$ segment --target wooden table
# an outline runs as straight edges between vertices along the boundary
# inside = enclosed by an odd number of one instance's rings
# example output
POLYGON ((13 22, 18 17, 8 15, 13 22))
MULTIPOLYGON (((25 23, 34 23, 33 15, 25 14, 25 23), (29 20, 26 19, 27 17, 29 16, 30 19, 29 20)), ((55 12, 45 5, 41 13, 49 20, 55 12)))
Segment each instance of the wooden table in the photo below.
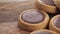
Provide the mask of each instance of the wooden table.
POLYGON ((29 34, 30 32, 24 30, 18 27, 18 15, 25 10, 35 8, 34 2, 36 1, 34 0, 28 0, 30 1, 26 1, 15 3, 16 2, 12 3, 5 3, 0 5, 0 34, 29 34))

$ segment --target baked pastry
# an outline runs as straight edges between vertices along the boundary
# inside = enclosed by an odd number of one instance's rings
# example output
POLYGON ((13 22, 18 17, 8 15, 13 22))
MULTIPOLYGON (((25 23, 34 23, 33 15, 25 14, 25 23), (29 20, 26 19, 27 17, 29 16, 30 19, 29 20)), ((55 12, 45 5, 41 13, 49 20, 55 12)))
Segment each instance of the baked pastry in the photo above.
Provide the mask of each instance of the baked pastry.
POLYGON ((41 30, 32 31, 34 32, 30 33, 31 34, 58 34, 56 32, 49 30, 43 29, 39 29, 41 30))
POLYGON ((55 12, 56 14, 56 6, 55 6, 53 1, 51 0, 36 0, 36 3, 35 4, 37 8, 46 12, 54 14, 55 12))
POLYGON ((44 28, 47 26, 49 19, 49 18, 48 14, 43 11, 41 11, 37 9, 29 9, 31 10, 27 10, 23 12, 19 15, 19 22, 18 23, 21 28, 29 31, 32 31, 44 28))
POLYGON ((56 6, 56 7, 60 9, 60 0, 53 0, 56 6))
POLYGON ((59 34, 60 34, 60 15, 58 15, 54 16, 51 20, 49 25, 49 29, 55 31, 59 34))

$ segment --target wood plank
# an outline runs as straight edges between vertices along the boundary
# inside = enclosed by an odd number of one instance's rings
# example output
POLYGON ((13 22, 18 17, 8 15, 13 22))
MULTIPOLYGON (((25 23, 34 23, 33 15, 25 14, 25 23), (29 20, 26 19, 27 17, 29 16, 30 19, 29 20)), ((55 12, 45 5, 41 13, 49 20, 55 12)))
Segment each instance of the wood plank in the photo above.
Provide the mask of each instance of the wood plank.
POLYGON ((21 2, 15 3, 5 3, 0 5, 0 34, 29 34, 30 32, 23 30, 22 29, 18 27, 18 21, 17 23, 19 14, 25 10, 35 8, 34 2, 36 2, 34 0, 30 0, 28 1, 21 2))
POLYGON ((15 3, 16 2, 12 3, 8 3, 4 5, 3 4, 0 8, 0 22, 6 22, 9 21, 7 22, 13 21, 17 21, 18 19, 18 15, 25 10, 33 8, 35 8, 34 3, 36 1, 29 0, 31 1, 27 1, 15 3))
POLYGON ((18 27, 18 22, 3 22, 5 23, 0 23, 0 34, 29 34, 30 32, 23 30, 22 29, 18 27))

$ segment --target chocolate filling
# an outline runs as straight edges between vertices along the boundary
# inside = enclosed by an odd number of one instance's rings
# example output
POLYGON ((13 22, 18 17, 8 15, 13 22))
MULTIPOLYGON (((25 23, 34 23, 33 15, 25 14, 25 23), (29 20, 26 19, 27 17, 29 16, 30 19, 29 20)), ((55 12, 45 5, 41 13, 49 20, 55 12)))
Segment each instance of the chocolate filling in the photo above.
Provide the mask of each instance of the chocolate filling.
POLYGON ((50 32, 42 31, 44 32, 36 32, 33 34, 54 34, 50 32))
POLYGON ((60 28, 60 17, 57 17, 54 21, 54 25, 59 28, 60 28))
POLYGON ((42 2, 48 5, 50 5, 54 6, 55 5, 53 1, 54 0, 41 0, 42 2))
POLYGON ((42 22, 44 19, 44 17, 42 13, 37 10, 28 10, 30 11, 26 11, 22 16, 22 19, 27 22, 30 23, 34 24, 42 22))

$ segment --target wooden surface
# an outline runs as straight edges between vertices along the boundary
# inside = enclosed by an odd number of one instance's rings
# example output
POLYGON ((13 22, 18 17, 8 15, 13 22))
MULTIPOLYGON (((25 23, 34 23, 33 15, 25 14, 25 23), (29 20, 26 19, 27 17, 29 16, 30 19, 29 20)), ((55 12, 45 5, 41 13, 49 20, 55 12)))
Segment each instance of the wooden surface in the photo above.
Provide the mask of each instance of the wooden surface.
POLYGON ((25 10, 33 8, 35 8, 34 2, 36 2, 34 0, 31 0, 27 1, 20 2, 14 3, 16 2, 12 3, 6 3, 0 4, 0 34, 29 34, 30 32, 22 30, 22 29, 18 27, 18 15, 25 10))
POLYGON ((34 1, 30 0, 30 1, 21 2, 15 3, 10 3, 4 4, 0 6, 0 22, 12 21, 16 21, 18 17, 19 14, 25 10, 29 9, 34 8, 34 1))
POLYGON ((0 23, 0 34, 29 34, 30 32, 23 30, 22 29, 18 27, 18 22, 3 22, 5 23, 0 23))

